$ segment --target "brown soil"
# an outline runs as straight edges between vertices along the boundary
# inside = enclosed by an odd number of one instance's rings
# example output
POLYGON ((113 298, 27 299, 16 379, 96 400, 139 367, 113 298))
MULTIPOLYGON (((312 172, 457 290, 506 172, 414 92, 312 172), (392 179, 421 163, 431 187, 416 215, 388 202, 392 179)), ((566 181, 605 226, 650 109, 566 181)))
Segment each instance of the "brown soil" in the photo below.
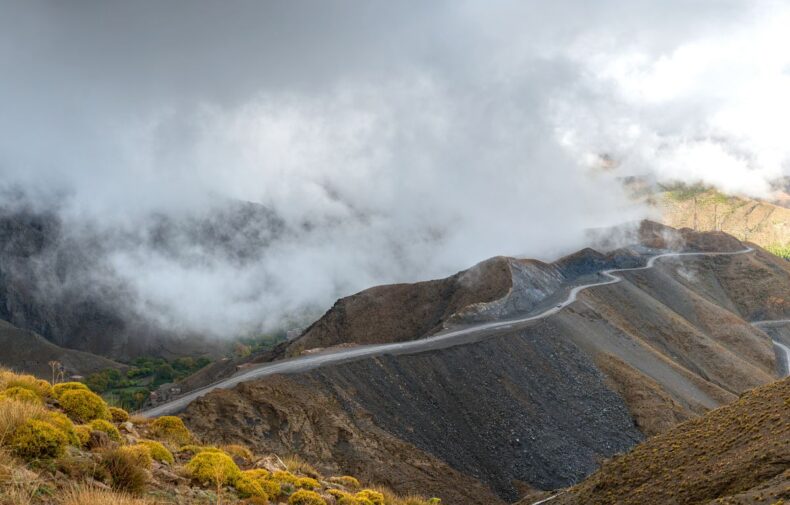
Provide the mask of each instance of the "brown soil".
POLYGON ((597 473, 551 502, 557 505, 584 504, 624 504, 669 503, 677 505, 710 503, 774 504, 790 498, 790 379, 785 379, 744 394, 737 402, 712 411, 700 418, 683 423, 663 434, 650 438, 626 454, 606 462, 597 473))

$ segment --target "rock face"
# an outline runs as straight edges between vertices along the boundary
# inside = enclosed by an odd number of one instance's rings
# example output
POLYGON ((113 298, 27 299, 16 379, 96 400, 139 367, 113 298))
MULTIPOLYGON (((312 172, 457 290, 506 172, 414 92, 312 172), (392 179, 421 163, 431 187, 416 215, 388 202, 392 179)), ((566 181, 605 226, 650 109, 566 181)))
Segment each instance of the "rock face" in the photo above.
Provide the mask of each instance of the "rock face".
MULTIPOLYGON (((440 347, 411 355, 382 356, 286 376, 273 376, 212 393, 190 404, 184 415, 192 430, 223 442, 240 441, 297 452, 314 462, 351 470, 367 468, 372 478, 407 492, 415 482, 454 503, 495 503, 461 491, 451 472, 459 472, 470 482, 490 488, 504 501, 513 501, 527 489, 550 489, 572 485, 594 470, 601 460, 631 447, 646 435, 654 435, 736 399, 740 393, 776 379, 777 365, 769 335, 747 322, 757 318, 777 318, 790 316, 790 265, 759 249, 747 254, 662 259, 653 269, 623 272, 624 281, 583 291, 576 302, 555 314, 507 334, 500 332, 480 336, 453 347, 440 347), (378 453, 384 438, 443 464, 441 472, 427 474, 415 457, 386 457, 378 453)), ((325 336, 332 342, 376 342, 384 336, 391 339, 416 338, 471 313, 478 318, 493 306, 497 316, 550 306, 577 282, 595 279, 600 268, 626 267, 645 260, 632 250, 603 255, 589 249, 551 264, 498 258, 486 265, 492 276, 509 270, 512 282, 497 281, 499 299, 488 301, 464 292, 463 301, 481 299, 459 309, 441 324, 434 309, 424 322, 399 305, 424 296, 425 283, 378 288, 375 303, 365 300, 367 292, 340 302, 298 340, 316 342, 325 336), (409 331, 393 332, 399 317, 407 318, 409 331), (359 303, 365 310, 339 310, 359 303)), ((670 247, 701 251, 741 251, 745 246, 727 234, 675 230, 648 222, 639 229, 642 251, 670 247)), ((432 307, 453 307, 446 299, 432 301, 432 307)), ((433 284, 428 293, 443 293, 433 284)), ((449 300, 459 291, 447 289, 449 300)))

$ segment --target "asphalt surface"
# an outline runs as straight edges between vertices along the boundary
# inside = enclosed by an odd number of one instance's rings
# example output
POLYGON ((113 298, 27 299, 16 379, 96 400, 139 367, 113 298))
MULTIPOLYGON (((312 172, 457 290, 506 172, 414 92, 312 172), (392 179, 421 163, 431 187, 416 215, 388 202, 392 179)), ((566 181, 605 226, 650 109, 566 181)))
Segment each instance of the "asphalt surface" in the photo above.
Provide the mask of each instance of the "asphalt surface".
POLYGON ((664 253, 650 257, 645 266, 620 269, 612 269, 601 272, 606 280, 574 287, 569 293, 566 299, 552 307, 537 314, 526 317, 482 323, 459 329, 447 330, 422 339, 404 342, 371 345, 342 349, 263 364, 241 371, 233 376, 193 391, 182 396, 139 413, 147 418, 173 414, 179 412, 196 399, 216 389, 229 389, 241 383, 257 379, 265 376, 284 373, 298 373, 328 365, 341 363, 388 354, 406 354, 444 348, 460 345, 488 336, 517 329, 554 314, 576 301, 578 295, 581 291, 595 287, 613 284, 623 280, 617 273, 651 269, 659 259, 701 256, 722 256, 746 254, 752 252, 752 247, 740 251, 728 252, 702 252, 664 253))

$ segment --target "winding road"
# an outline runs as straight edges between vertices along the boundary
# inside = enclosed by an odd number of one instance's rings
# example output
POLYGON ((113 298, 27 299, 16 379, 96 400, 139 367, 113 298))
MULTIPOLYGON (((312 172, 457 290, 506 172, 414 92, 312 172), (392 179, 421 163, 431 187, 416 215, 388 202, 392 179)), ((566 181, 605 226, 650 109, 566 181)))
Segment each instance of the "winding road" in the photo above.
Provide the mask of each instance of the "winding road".
MULTIPOLYGON (((651 269, 659 259, 701 256, 717 256, 738 255, 753 252, 751 247, 739 251, 727 252, 674 252, 661 254, 650 257, 644 266, 638 267, 606 270, 601 272, 606 280, 578 286, 571 289, 566 299, 552 307, 535 315, 513 319, 508 319, 478 324, 460 329, 446 330, 429 337, 412 341, 361 346, 283 360, 271 363, 266 363, 241 371, 230 377, 216 382, 139 413, 147 417, 155 417, 176 413, 182 410, 192 401, 216 389, 229 389, 240 383, 279 373, 298 373, 332 364, 337 364, 387 354, 403 354, 450 347, 472 341, 478 338, 523 327, 534 321, 551 316, 576 301, 578 294, 584 290, 619 282, 624 279, 617 273, 651 269)), ((788 370, 790 368, 790 349, 782 343, 774 341, 775 345, 786 353, 788 370)), ((761 321, 753 324, 757 326, 778 323, 780 321, 761 321)))

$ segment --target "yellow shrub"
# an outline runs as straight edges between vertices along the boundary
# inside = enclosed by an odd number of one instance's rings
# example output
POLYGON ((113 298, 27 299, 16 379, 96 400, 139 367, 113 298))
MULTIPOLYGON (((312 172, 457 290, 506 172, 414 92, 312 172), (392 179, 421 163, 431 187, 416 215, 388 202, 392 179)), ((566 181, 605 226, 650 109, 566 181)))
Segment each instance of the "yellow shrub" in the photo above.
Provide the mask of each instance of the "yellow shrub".
POLYGON ((181 419, 175 416, 163 416, 156 419, 151 425, 151 433, 158 438, 170 441, 179 445, 189 444, 193 439, 192 435, 186 427, 181 419))
POLYGON ((37 378, 35 376, 26 374, 16 374, 12 372, 5 371, 0 376, 0 389, 6 389, 16 387, 20 387, 31 390, 40 398, 44 399, 52 395, 52 388, 48 382, 37 378))
POLYGON ((234 486, 238 492, 239 496, 243 498, 254 496, 269 498, 260 482, 256 479, 243 474, 235 481, 234 486))
POLYGON ((352 476, 336 476, 329 478, 330 482, 336 483, 348 488, 357 489, 361 487, 359 480, 352 476))
POLYGON ((68 442, 66 436, 58 429, 48 422, 36 419, 29 419, 15 430, 9 440, 9 445, 14 453, 19 456, 26 459, 54 458, 62 455, 68 442))
POLYGON ((254 469, 246 470, 242 472, 246 476, 257 479, 265 479, 270 478, 271 474, 268 470, 261 468, 256 468, 254 469))
POLYGON ((19 386, 14 386, 0 392, 0 399, 11 399, 23 402, 36 403, 42 403, 42 400, 33 390, 19 386))
POLYGON ((74 425, 66 415, 59 412, 52 411, 47 413, 45 420, 60 430, 66 437, 69 444, 76 446, 82 446, 81 441, 75 429, 74 425))
POLYGON ((215 485, 233 484, 241 475, 241 471, 231 457, 224 453, 220 452, 201 452, 194 456, 187 464, 185 468, 194 479, 204 483, 211 483, 215 485))
POLYGON ((144 444, 137 444, 133 445, 125 446, 120 447, 120 451, 124 452, 138 462, 141 467, 148 469, 152 467, 153 460, 150 448, 144 444))
POLYGON ((368 505, 363 503, 363 501, 358 499, 348 492, 337 489, 329 489, 328 493, 336 499, 336 505, 368 505))
POLYGON ((250 449, 242 445, 236 444, 227 444, 229 445, 224 445, 220 448, 230 455, 236 457, 240 458, 247 461, 251 461, 254 456, 250 449))
POLYGON ((110 412, 108 406, 101 397, 90 391, 78 389, 64 391, 59 398, 60 405, 69 417, 80 422, 85 422, 97 419, 110 419, 110 412))
POLYGON ((157 461, 171 465, 174 464, 174 458, 172 454, 165 446, 160 443, 156 441, 150 440, 143 440, 138 443, 144 445, 145 445, 149 448, 152 458, 157 461))
POLYGON ((317 492, 301 489, 295 492, 289 497, 288 504, 291 505, 326 505, 326 502, 317 492))
POLYGON ((320 484, 317 480, 307 477, 302 477, 295 480, 294 485, 299 488, 312 489, 316 489, 320 488, 320 484))
POLYGON ((85 384, 78 382, 67 382, 63 383, 55 384, 52 389, 54 397, 58 399, 62 396, 61 395, 67 391, 78 390, 82 390, 89 391, 89 388, 85 384))
POLYGON ((120 433, 116 427, 111 423, 103 419, 95 419, 89 423, 90 428, 95 431, 103 432, 109 435, 110 439, 116 442, 121 442, 122 440, 120 433))
POLYGON ((355 498, 363 498, 368 500, 375 505, 385 505, 384 495, 380 492, 368 489, 365 489, 355 494, 355 498))
POLYGON ((295 486, 297 481, 298 477, 288 472, 284 471, 275 471, 272 476, 273 479, 278 481, 283 482, 289 483, 295 486))
POLYGON ((43 404, 37 403, 22 402, 7 398, 0 401, 0 439, 7 437, 26 421, 30 419, 43 419, 49 412, 43 404))
POLYGON ((81 446, 85 446, 89 441, 92 430, 90 426, 86 425, 75 425, 75 431, 78 438, 81 446))
POLYGON ((112 421, 116 423, 120 423, 125 422, 129 420, 129 416, 128 412, 123 409, 111 406, 107 409, 109 410, 112 421))

